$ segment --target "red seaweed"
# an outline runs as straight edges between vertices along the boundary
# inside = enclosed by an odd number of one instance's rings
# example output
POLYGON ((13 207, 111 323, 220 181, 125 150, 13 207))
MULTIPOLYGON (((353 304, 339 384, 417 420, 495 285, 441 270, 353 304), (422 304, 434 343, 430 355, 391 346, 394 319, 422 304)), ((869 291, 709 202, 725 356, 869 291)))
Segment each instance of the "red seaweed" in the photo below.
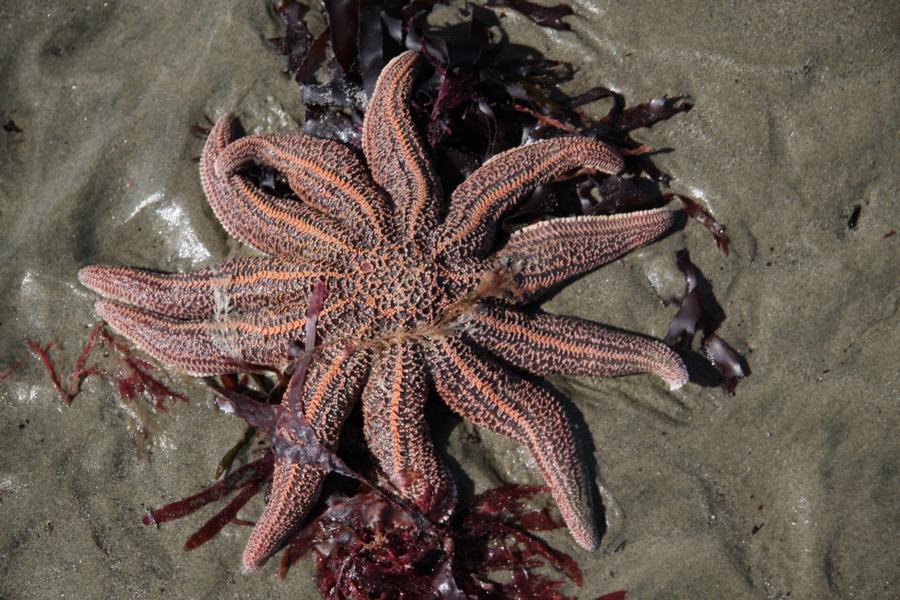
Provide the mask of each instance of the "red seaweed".
POLYGON ((582 585, 582 575, 573 558, 552 548, 530 532, 563 528, 563 521, 546 509, 528 509, 524 503, 547 489, 540 486, 503 486, 474 497, 470 511, 450 523, 435 523, 388 488, 375 484, 350 469, 336 454, 321 445, 303 415, 303 394, 306 374, 315 355, 316 325, 328 292, 323 281, 314 286, 308 305, 304 348, 293 348, 294 362, 267 397, 247 386, 247 377, 224 376, 219 384, 210 384, 222 398, 216 401, 221 408, 268 432, 272 444, 262 457, 240 468, 195 495, 148 511, 141 521, 150 526, 181 518, 237 492, 234 497, 187 539, 184 550, 192 550, 206 543, 229 524, 246 525, 248 521, 238 518, 239 511, 271 479, 274 462, 277 456, 288 456, 293 463, 313 464, 356 480, 358 489, 352 496, 331 496, 326 509, 294 536, 283 555, 278 575, 284 577, 292 564, 311 551, 315 554, 318 584, 325 598, 368 598, 382 595, 387 590, 412 597, 558 599, 562 580, 534 571, 546 565, 577 585, 582 585), (497 572, 508 572, 510 582, 497 582, 491 578, 497 572))
POLYGON ((373 491, 362 491, 350 497, 331 498, 325 511, 297 534, 282 557, 279 574, 283 578, 292 564, 310 552, 315 555, 318 586, 325 598, 359 598, 380 597, 388 589, 396 596, 458 598, 565 599, 559 592, 563 580, 536 572, 541 567, 549 567, 577 585, 582 585, 582 575, 575 562, 569 555, 555 550, 528 531, 562 528, 562 521, 549 515, 536 521, 537 528, 529 525, 535 514, 545 514, 546 510, 528 510, 524 503, 536 494, 546 492, 544 487, 506 485, 474 497, 471 507, 462 518, 450 524, 437 524, 426 521, 412 509, 373 491), (494 576, 507 572, 506 582, 495 581, 494 576))
POLYGON ((27 348, 38 358, 45 368, 54 387, 65 405, 69 405, 80 392, 81 385, 86 378, 92 375, 101 373, 98 366, 94 365, 85 368, 85 364, 96 344, 98 335, 103 331, 102 325, 98 323, 91 330, 72 371, 66 389, 62 385, 60 376, 50 356, 50 352, 53 347, 60 348, 59 344, 55 342, 48 343, 43 347, 36 341, 26 338, 24 342, 27 348))
POLYGON ((188 551, 197 548, 211 539, 229 523, 245 525, 245 521, 237 519, 237 512, 271 479, 275 457, 271 451, 267 451, 262 457, 239 468, 229 475, 198 493, 183 499, 148 511, 142 518, 142 523, 147 526, 158 526, 162 523, 184 517, 194 512, 239 490, 238 494, 199 529, 191 535, 185 543, 184 550, 188 551))
POLYGON ((205 140, 208 136, 214 123, 214 122, 208 115, 204 114, 205 126, 198 123, 191 124, 190 133, 196 137, 205 140))
POLYGON ((24 339, 25 345, 39 360, 44 366, 53 385, 64 404, 69 405, 80 392, 83 381, 93 374, 105 379, 115 378, 120 398, 130 402, 134 401, 137 394, 144 394, 154 401, 154 408, 158 411, 165 412, 164 400, 187 402, 187 397, 173 391, 150 373, 156 368, 150 363, 134 356, 131 349, 108 332, 99 322, 92 328, 69 377, 68 384, 64 387, 59 373, 49 353, 55 347, 59 349, 58 343, 51 342, 43 346, 31 339, 24 339), (96 363, 85 367, 89 357, 95 349, 103 346, 111 346, 120 368, 113 377, 96 363))
MULTIPOLYGON (((184 550, 189 551, 201 546, 212 538, 228 524, 237 522, 237 514, 249 500, 259 492, 263 482, 255 481, 240 489, 239 493, 222 509, 193 534, 189 537, 184 546, 184 550)), ((240 520, 239 525, 246 526, 246 521, 240 520)))
POLYGON ((0 382, 4 381, 12 375, 16 371, 22 367, 22 363, 20 361, 16 361, 4 369, 0 370, 0 382))
POLYGON ((726 257, 729 255, 729 244, 730 240, 725 232, 726 228, 722 225, 704 208, 695 200, 685 195, 673 193, 668 193, 663 195, 663 199, 667 202, 674 198, 679 199, 682 203, 686 214, 700 223, 713 235, 717 245, 726 257))
POLYGON ((100 333, 104 342, 110 345, 116 352, 126 374, 121 371, 116 375, 120 397, 124 400, 133 401, 136 395, 140 393, 145 395, 154 401, 154 409, 161 412, 167 412, 164 402, 168 399, 173 403, 177 401, 188 402, 187 397, 172 390, 150 373, 157 368, 147 361, 134 356, 133 351, 122 342, 118 340, 102 327, 100 333))
POLYGON ((196 494, 183 499, 148 511, 142 518, 143 524, 148 526, 152 525, 157 526, 162 523, 184 517, 211 503, 221 499, 236 490, 258 482, 265 482, 271 475, 274 455, 270 452, 266 452, 264 456, 235 470, 224 478, 196 494))

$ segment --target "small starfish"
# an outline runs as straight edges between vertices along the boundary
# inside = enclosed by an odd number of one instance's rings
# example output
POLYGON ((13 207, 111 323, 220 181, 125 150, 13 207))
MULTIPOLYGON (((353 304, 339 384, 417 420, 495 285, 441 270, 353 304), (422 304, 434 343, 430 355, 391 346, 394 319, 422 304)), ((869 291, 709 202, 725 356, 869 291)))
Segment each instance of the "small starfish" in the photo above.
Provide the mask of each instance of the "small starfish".
MULTIPOLYGON (((686 383, 687 375, 680 358, 663 343, 582 320, 522 308, 551 288, 609 262, 665 233, 673 219, 666 208, 611 216, 586 216, 549 220, 520 229, 499 249, 494 248, 497 221, 538 185, 588 170, 614 174, 623 167, 617 152, 595 139, 575 136, 542 140, 494 156, 453 191, 445 216, 442 191, 408 106, 419 55, 407 51, 385 66, 364 119, 363 151, 368 168, 352 150, 335 142, 295 133, 254 135, 233 141, 232 120, 224 116, 212 129, 200 160, 204 191, 219 221, 232 236, 270 256, 238 258, 193 273, 171 274, 114 266, 87 266, 78 273, 82 283, 102 295, 95 309, 111 326, 154 357, 192 375, 216 375, 245 369, 248 364, 279 366, 289 362, 291 344, 303 343, 306 301, 317 282, 326 281, 330 296, 318 319, 315 361, 308 374, 303 405, 305 417, 324 446, 334 449, 345 417, 361 398, 366 441, 384 475, 404 497, 435 519, 448 516, 455 503, 455 485, 434 451, 423 409, 430 389, 463 418, 523 443, 530 450, 576 542, 590 550, 598 545, 591 488, 562 402, 530 377, 554 374, 609 376, 646 372, 658 375, 674 389, 686 383), (250 181, 240 170, 256 162, 282 172, 298 200, 272 196, 250 181)), ((291 538, 314 501, 327 472, 284 455, 276 461, 270 498, 251 535, 242 559, 246 569, 255 570, 291 538)))

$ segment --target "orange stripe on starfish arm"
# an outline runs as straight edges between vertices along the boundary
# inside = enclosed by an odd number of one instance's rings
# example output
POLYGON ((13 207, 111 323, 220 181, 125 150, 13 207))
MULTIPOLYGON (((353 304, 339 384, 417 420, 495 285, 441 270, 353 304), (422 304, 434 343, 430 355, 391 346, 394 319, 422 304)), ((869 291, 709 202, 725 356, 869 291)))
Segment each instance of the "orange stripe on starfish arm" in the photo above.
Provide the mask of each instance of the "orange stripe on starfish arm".
MULTIPOLYGON (((271 196, 251 187, 241 176, 232 176, 233 184, 244 202, 275 222, 281 222, 291 228, 291 230, 302 236, 307 236, 316 242, 336 247, 345 252, 358 252, 358 249, 342 241, 336 233, 331 233, 321 223, 328 222, 329 218, 310 208, 306 211, 302 211, 300 204, 296 203, 289 204, 284 200, 271 196)), ((328 229, 339 229, 338 223, 330 223, 328 229)))
POLYGON ((467 420, 513 439, 526 446, 536 461, 574 539, 585 549, 595 549, 599 542, 594 519, 593 501, 586 472, 576 446, 569 422, 558 399, 494 361, 488 362, 469 346, 457 338, 444 338, 433 342, 428 361, 437 391, 442 400, 467 420))
POLYGON ((375 361, 370 379, 363 391, 362 402, 365 436, 368 447, 389 480, 403 497, 417 506, 430 517, 439 520, 445 518, 455 505, 456 493, 452 477, 437 455, 425 415, 425 410, 428 388, 421 349, 417 344, 404 342, 391 345, 380 352, 375 361))
POLYGON ((417 67, 418 53, 407 51, 393 59, 382 71, 366 113, 363 136, 363 149, 374 179, 392 198, 397 216, 401 218, 406 235, 410 237, 422 237, 436 223, 441 201, 441 187, 430 162, 427 149, 417 132, 409 106, 409 98, 417 67))
POLYGON ((638 373, 651 373, 663 379, 673 390, 682 387, 689 378, 683 363, 677 354, 662 342, 627 332, 610 329, 587 320, 544 313, 527 314, 514 309, 498 308, 483 309, 467 324, 466 335, 477 344, 507 362, 536 375, 560 374, 590 376, 614 376, 638 373))
POLYGON ((101 300, 96 303, 95 311, 113 330, 127 338, 138 347, 163 363, 195 376, 208 376, 234 372, 240 369, 243 357, 227 348, 227 341, 208 334, 200 322, 174 320, 109 300, 101 300))
MULTIPOLYGON (((252 531, 243 555, 243 567, 249 571, 256 570, 288 541, 302 523, 317 496, 326 473, 322 469, 306 464, 292 463, 283 458, 276 458, 275 470, 270 498, 252 531)), ((364 352, 346 353, 343 347, 325 347, 314 357, 307 379, 304 395, 307 399, 318 394, 328 398, 328 402, 316 403, 304 400, 305 416, 321 444, 330 450, 335 447, 343 423, 356 401, 368 373, 368 355, 364 352)))
POLYGON ((233 135, 232 120, 226 116, 219 120, 211 131, 201 157, 200 168, 202 183, 207 199, 217 218, 228 233, 245 243, 264 252, 287 258, 301 256, 327 257, 333 255, 335 250, 342 252, 353 252, 354 248, 337 238, 353 241, 356 237, 355 232, 342 230, 338 223, 297 202, 275 197, 249 185, 241 175, 221 177, 216 173, 215 163, 233 135))
POLYGON ((105 297, 164 315, 184 319, 211 317, 223 302, 233 310, 246 310, 291 301, 300 301, 309 295, 312 285, 322 277, 334 282, 346 280, 348 275, 340 271, 320 269, 310 270, 298 270, 298 265, 284 262, 278 259, 253 257, 227 260, 216 266, 189 273, 165 273, 130 267, 93 265, 82 268, 77 275, 81 283, 105 297))
MULTIPOLYGON (((249 364, 283 365, 289 360, 288 346, 291 341, 303 342, 305 319, 302 315, 302 307, 287 306, 277 311, 269 310, 244 313, 240 319, 223 315, 227 320, 186 320, 174 319, 110 300, 99 300, 96 306, 96 313, 115 330, 160 361, 195 376, 206 376, 234 372, 249 364)), ((326 326, 332 312, 339 314, 346 307, 351 306, 351 300, 345 299, 328 305, 323 310, 319 320, 326 326)))
POLYGON ((257 520, 246 545, 242 557, 242 565, 245 571, 252 572, 257 570, 276 552, 283 547, 298 526, 303 520, 319 495, 326 473, 320 469, 309 465, 301 465, 277 460, 273 471, 272 488, 269 501, 261 515, 257 520))
POLYGON ((335 142, 292 132, 283 134, 265 134, 245 137, 229 145, 216 160, 216 172, 225 175, 230 175, 246 164, 257 162, 279 170, 286 176, 293 190, 303 201, 308 202, 340 219, 350 217, 354 226, 372 231, 381 240, 390 221, 389 207, 371 179, 365 167, 351 150, 335 142), (331 198, 331 203, 320 204, 321 197, 331 198))
MULTIPOLYGON (((404 392, 409 393, 408 388, 404 388, 404 368, 402 355, 398 354, 395 358, 395 362, 393 366, 393 375, 390 393, 390 431, 392 442, 392 460, 394 473, 398 473, 404 468, 401 431, 401 403, 404 399, 404 392)), ((407 401, 412 400, 407 397, 407 401)))
POLYGON ((297 319, 285 322, 274 324, 249 322, 244 320, 232 319, 220 322, 216 321, 207 321, 201 322, 202 327, 208 331, 226 332, 233 331, 238 331, 263 337, 268 337, 281 336, 293 332, 298 332, 304 330, 306 319, 302 317, 297 319))
POLYGON ((224 179, 216 173, 215 164, 218 157, 234 136, 233 118, 226 114, 216 122, 209 134, 201 156, 200 165, 201 180, 206 197, 217 218, 227 232, 242 242, 267 253, 281 256, 301 253, 305 250, 312 251, 288 232, 276 229, 263 235, 265 223, 233 188, 233 181, 224 179))
POLYGON ((570 136, 539 141, 504 152, 492 158, 463 181, 452 194, 448 214, 444 223, 432 237, 438 252, 446 252, 452 249, 468 254, 483 252, 493 241, 497 220, 538 185, 566 177, 578 170, 587 168, 613 174, 621 170, 623 166, 622 158, 610 147, 596 139, 579 136, 570 136))
POLYGON ((527 297, 539 294, 565 281, 598 268, 658 238, 670 228, 674 220, 673 213, 665 208, 606 216, 583 216, 555 219, 534 224, 515 232, 505 246, 495 254, 495 260, 510 267, 521 292, 527 297))
POLYGON ((351 356, 339 356, 331 360, 322 374, 320 380, 313 391, 308 397, 306 401, 306 408, 307 412, 310 416, 311 422, 316 420, 314 417, 319 414, 323 401, 328 400, 329 392, 333 391, 334 384, 342 382, 347 363, 351 360, 351 356))

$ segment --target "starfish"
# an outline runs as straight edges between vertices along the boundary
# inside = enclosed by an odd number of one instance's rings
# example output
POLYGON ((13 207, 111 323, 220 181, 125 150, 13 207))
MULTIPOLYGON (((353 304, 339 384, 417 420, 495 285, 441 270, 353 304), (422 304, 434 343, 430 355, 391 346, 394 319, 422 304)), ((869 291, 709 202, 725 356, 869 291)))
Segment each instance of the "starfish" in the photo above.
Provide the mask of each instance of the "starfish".
MULTIPOLYGON (((237 258, 192 273, 176 274, 115 266, 86 266, 78 273, 82 283, 102 295, 95 310, 113 329, 159 360, 191 375, 206 376, 235 372, 252 365, 284 366, 291 358, 291 344, 304 343, 307 299, 318 282, 327 282, 328 298, 315 328, 315 357, 307 377, 301 411, 322 445, 333 450, 348 412, 361 400, 366 442, 382 473, 402 497, 436 520, 448 517, 456 502, 454 480, 435 452, 423 411, 430 390, 466 420, 520 442, 530 451, 576 542, 588 550, 598 545, 591 488, 563 402, 535 378, 553 374, 600 376, 653 373, 675 390, 688 380, 681 358, 661 342, 580 319, 549 314, 530 306, 544 293, 658 238, 672 225, 672 213, 665 208, 610 216, 582 216, 547 220, 519 229, 497 249, 497 222, 536 186, 586 171, 616 174, 624 164, 614 149, 591 137, 571 136, 539 141, 493 156, 453 191, 445 209, 442 190, 408 106, 419 54, 406 51, 383 69, 365 116, 361 159, 353 150, 334 141, 293 133, 251 135, 235 140, 232 120, 226 115, 211 130, 201 158, 201 180, 210 205, 227 233, 267 255, 237 258), (297 199, 273 196, 246 177, 246 166, 267 165, 283 174, 297 199)), ((256 570, 296 533, 319 492, 327 470, 283 452, 276 460, 270 497, 251 534, 242 558, 245 569, 256 570)))

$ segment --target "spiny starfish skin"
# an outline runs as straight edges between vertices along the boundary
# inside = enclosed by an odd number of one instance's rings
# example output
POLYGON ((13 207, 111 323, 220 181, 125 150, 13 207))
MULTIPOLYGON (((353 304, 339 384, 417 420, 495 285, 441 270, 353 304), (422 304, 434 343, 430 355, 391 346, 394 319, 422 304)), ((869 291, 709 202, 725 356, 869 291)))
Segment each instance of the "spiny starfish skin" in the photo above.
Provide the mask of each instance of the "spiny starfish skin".
MULTIPOLYGON (((234 141, 230 118, 222 118, 211 131, 200 162, 204 191, 218 219, 232 236, 271 256, 235 259, 190 274, 166 274, 115 266, 89 266, 80 271, 80 280, 103 297, 96 312, 116 330, 161 361, 193 375, 223 374, 252 365, 282 366, 288 362, 290 342, 303 342, 306 302, 317 281, 326 280, 330 293, 317 325, 317 353, 304 392, 304 414, 323 446, 334 449, 345 417, 361 397, 365 438, 385 478, 409 501, 437 520, 450 514, 455 503, 455 486, 432 445, 423 409, 430 389, 463 418, 520 442, 530 450, 577 543, 592 550, 598 543, 590 484, 561 400, 524 374, 620 375, 647 372, 658 375, 673 389, 685 384, 688 376, 679 357, 660 342, 574 318, 552 315, 522 308, 542 293, 656 239, 670 227, 673 217, 666 208, 612 216, 589 216, 550 220, 519 229, 499 250, 494 247, 498 220, 536 186, 586 169, 615 174, 623 165, 615 151, 595 139, 573 136, 540 141, 494 156, 453 191, 444 217, 441 188, 407 106, 418 55, 408 52, 391 61, 383 71, 365 117, 363 145, 365 164, 348 147, 296 133, 255 135, 234 141), (240 169, 255 162, 281 171, 299 201, 271 196, 247 179, 240 169)), ((284 456, 277 458, 270 498, 250 537, 242 559, 246 569, 255 570, 286 543, 302 523, 327 473, 284 456)))

